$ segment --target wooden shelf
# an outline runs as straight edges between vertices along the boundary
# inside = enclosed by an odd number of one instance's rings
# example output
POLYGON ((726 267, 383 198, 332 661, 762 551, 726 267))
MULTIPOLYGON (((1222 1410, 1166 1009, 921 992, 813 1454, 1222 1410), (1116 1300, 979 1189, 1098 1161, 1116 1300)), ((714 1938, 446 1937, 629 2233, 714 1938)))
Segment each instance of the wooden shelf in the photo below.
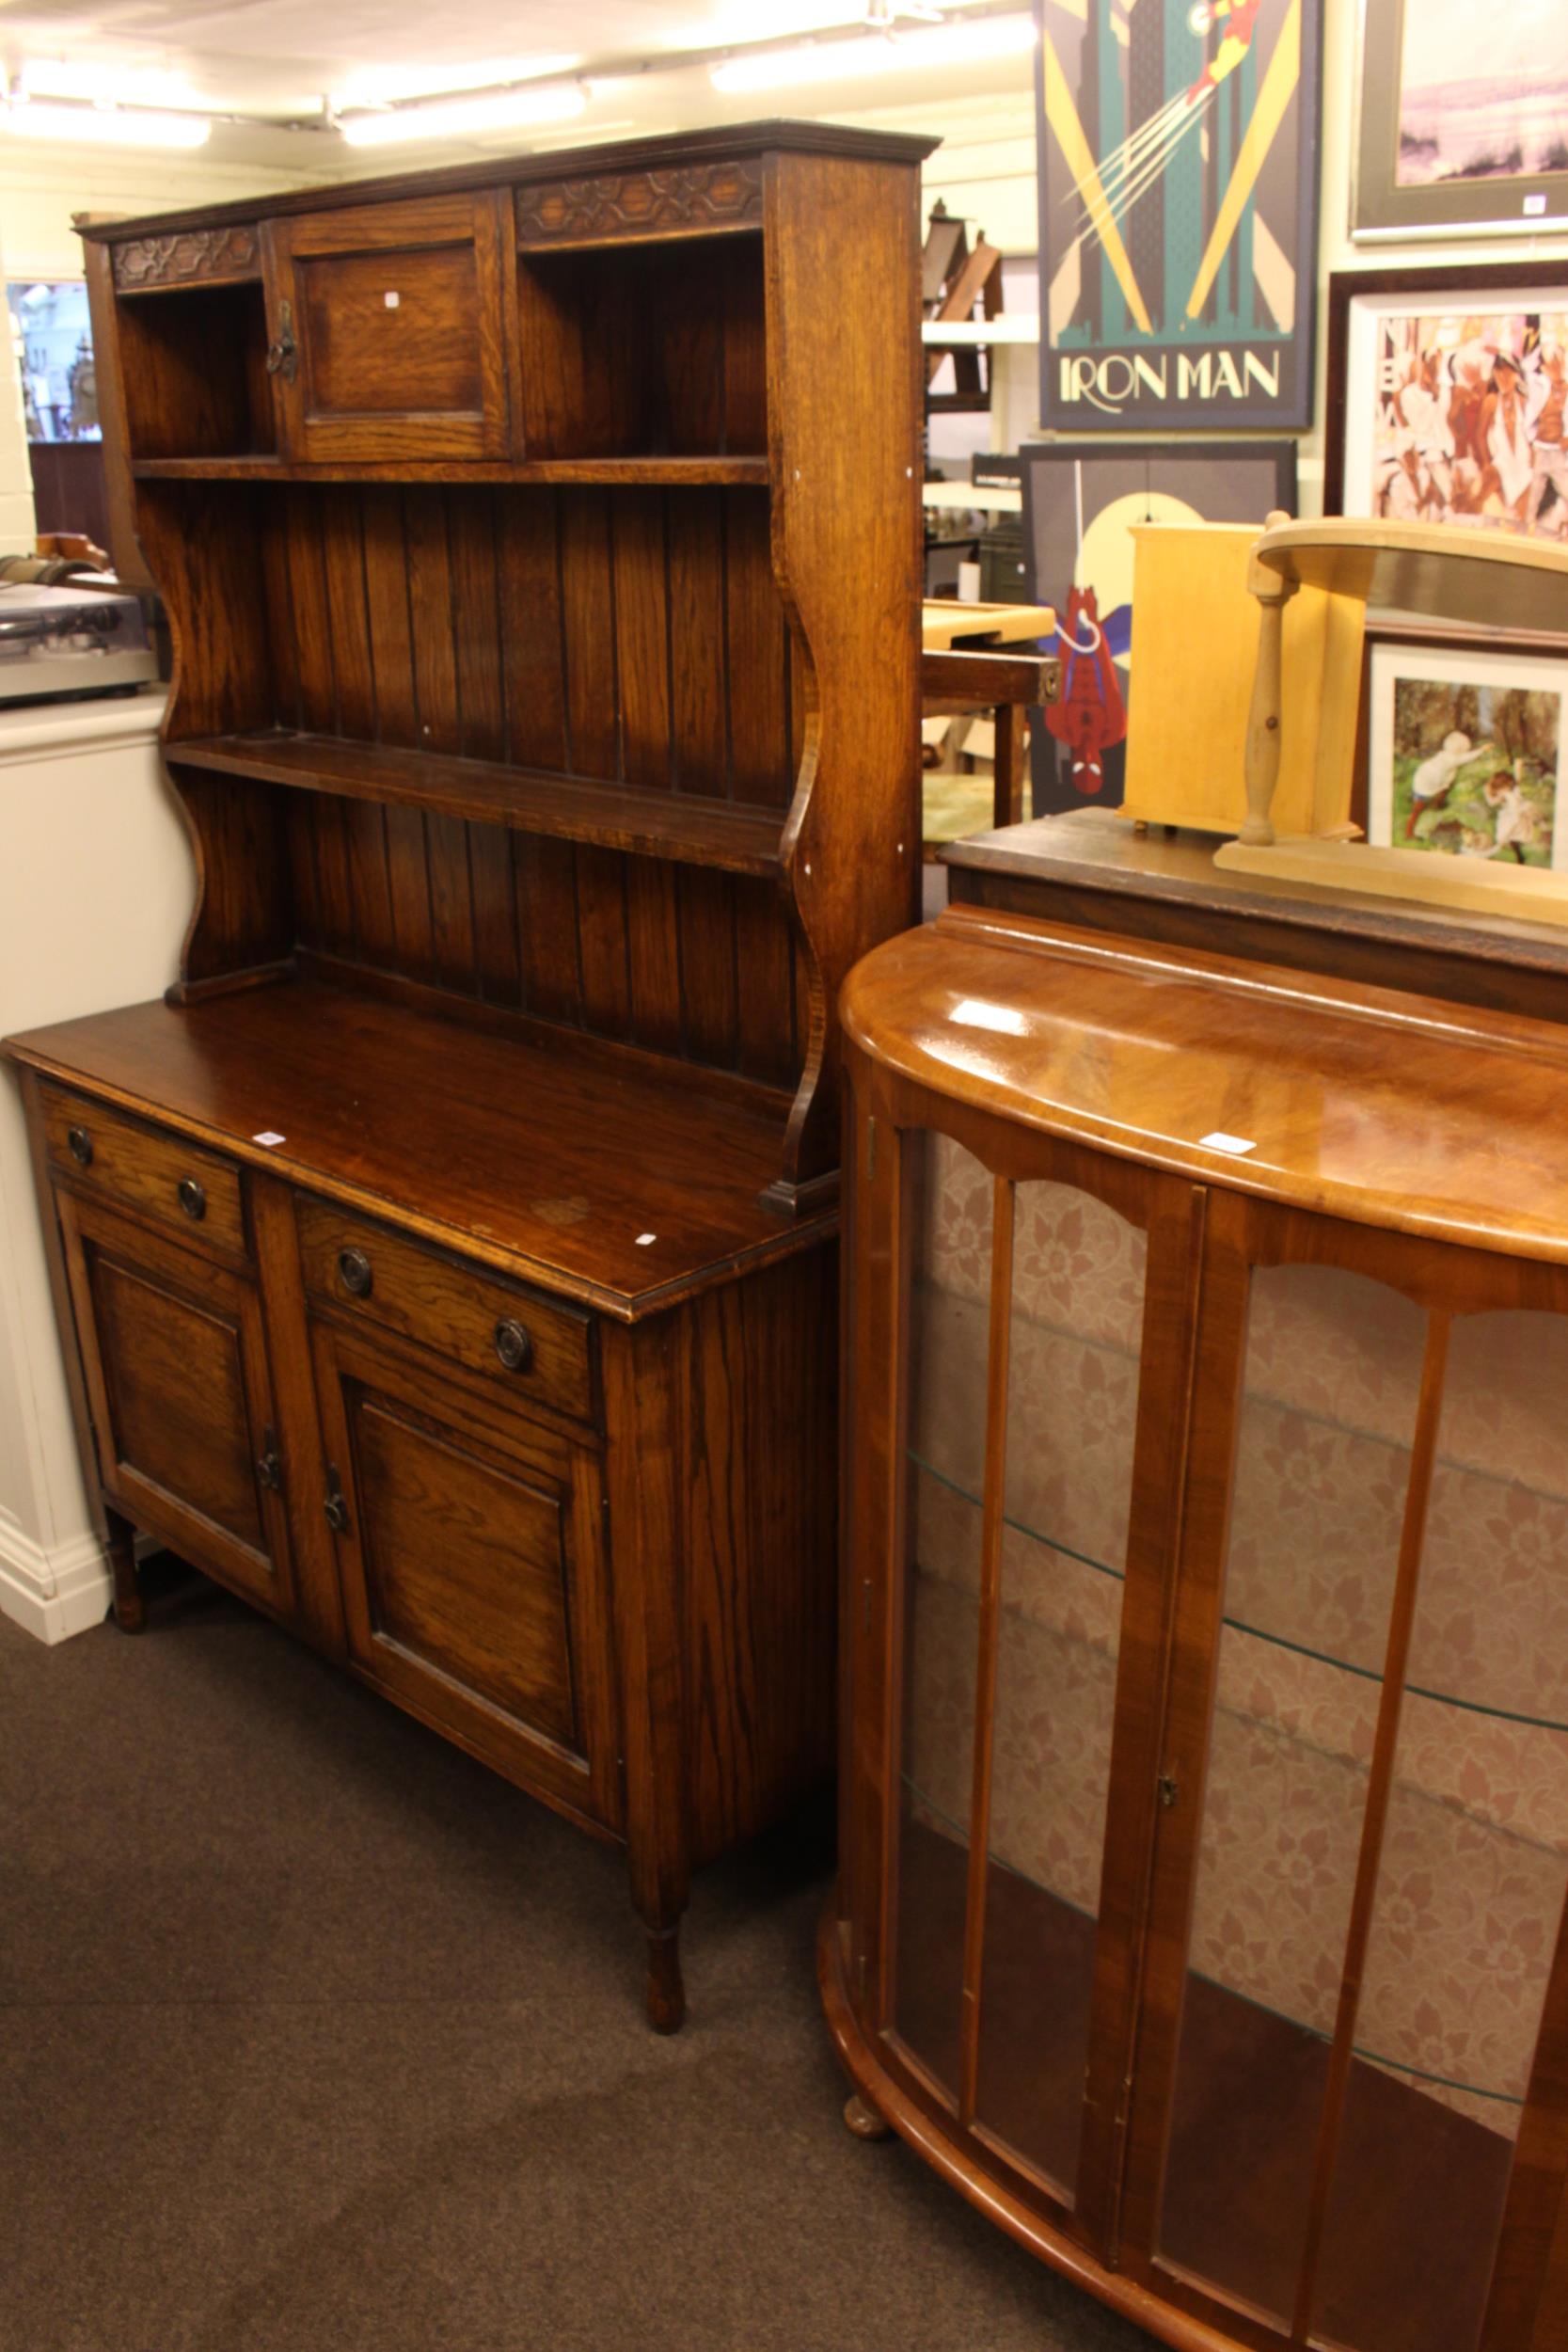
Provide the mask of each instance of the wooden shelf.
POLYGON ((289 463, 273 454, 246 455, 140 459, 131 465, 134 478, 144 481, 372 482, 458 482, 511 484, 594 484, 657 486, 768 486, 770 460, 764 454, 677 456, 579 457, 521 461, 408 460, 347 463, 289 463))
POLYGON ((422 807, 436 814, 554 837, 578 840, 718 870, 772 878, 782 870, 783 814, 781 810, 580 779, 496 763, 315 735, 280 733, 195 738, 165 745, 165 756, 171 765, 224 772, 313 792, 422 807))

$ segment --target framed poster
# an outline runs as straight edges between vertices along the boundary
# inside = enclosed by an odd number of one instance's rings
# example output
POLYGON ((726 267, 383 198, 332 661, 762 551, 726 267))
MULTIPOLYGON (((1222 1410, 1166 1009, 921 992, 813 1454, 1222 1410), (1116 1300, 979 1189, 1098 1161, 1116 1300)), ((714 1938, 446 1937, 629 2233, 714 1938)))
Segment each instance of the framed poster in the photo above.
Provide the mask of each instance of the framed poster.
POLYGON ((1040 29, 1037 93, 1040 217, 1041 421, 1049 430, 1306 429, 1311 420, 1322 0, 1037 0, 1040 29))
POLYGON ((1370 844, 1563 870, 1568 861, 1560 798, 1564 689, 1568 686, 1568 661, 1467 648, 1382 644, 1370 648, 1368 689, 1368 835, 1370 844))
POLYGON ((1465 269, 1338 273, 1330 281, 1324 507, 1326 514, 1462 525, 1568 540, 1568 263, 1522 262, 1465 269))
POLYGON ((1483 17, 1461 0, 1362 0, 1353 235, 1361 241, 1545 230, 1568 226, 1568 8, 1548 0, 1487 12, 1483 17))
POLYGON ((1036 816, 1090 804, 1119 805, 1123 797, 1131 670, 1133 526, 1144 522, 1240 522, 1261 527, 1272 509, 1294 510, 1296 477, 1294 443, 1258 441, 1152 449, 1117 441, 1025 447, 1022 453, 1028 585, 1033 597, 1056 608, 1058 633, 1040 647, 1064 661, 1060 701, 1035 716, 1032 730, 1032 808, 1036 816))

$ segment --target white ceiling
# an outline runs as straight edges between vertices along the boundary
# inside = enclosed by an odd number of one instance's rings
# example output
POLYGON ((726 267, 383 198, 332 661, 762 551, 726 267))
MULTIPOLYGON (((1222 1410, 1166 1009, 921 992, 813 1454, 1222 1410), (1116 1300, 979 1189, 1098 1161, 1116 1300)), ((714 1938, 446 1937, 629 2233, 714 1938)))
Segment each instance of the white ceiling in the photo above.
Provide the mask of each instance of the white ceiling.
MULTIPOLYGON (((508 132, 442 144, 442 154, 578 144, 607 136, 780 113, 852 115, 858 102, 879 108, 1012 87, 1029 69, 1020 57, 939 72, 879 74, 860 87, 838 83, 739 99, 720 97, 701 64, 673 65, 681 55, 861 24, 869 0, 467 0, 463 7, 434 10, 421 0, 229 0, 229 5, 185 6, 180 0, 0 0, 0 60, 14 74, 30 60, 52 59, 125 72, 122 99, 148 95, 128 86, 136 70, 173 73, 217 112, 279 124, 320 121, 323 99, 384 100, 526 76, 540 69, 623 75, 575 121, 531 135, 508 132)), ((322 129, 260 133, 219 125, 211 151, 214 161, 245 155, 309 167, 300 142, 309 142, 325 171, 397 168, 392 153, 353 153, 322 129)), ((999 0, 941 0, 945 13, 994 7, 999 0)), ((928 0, 913 0, 909 16, 930 14, 928 0)))

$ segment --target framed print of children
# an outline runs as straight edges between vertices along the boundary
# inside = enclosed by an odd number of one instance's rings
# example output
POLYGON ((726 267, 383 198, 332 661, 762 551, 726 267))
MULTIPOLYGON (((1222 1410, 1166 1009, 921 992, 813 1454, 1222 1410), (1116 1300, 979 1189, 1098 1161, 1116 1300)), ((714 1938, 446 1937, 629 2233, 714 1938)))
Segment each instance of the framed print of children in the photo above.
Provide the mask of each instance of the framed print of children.
POLYGON ((1553 868, 1568 866, 1568 840, 1559 820, 1563 692, 1568 686, 1568 664, 1555 659, 1515 658, 1455 649, 1430 653, 1398 644, 1374 644, 1369 665, 1369 840, 1373 844, 1553 868))

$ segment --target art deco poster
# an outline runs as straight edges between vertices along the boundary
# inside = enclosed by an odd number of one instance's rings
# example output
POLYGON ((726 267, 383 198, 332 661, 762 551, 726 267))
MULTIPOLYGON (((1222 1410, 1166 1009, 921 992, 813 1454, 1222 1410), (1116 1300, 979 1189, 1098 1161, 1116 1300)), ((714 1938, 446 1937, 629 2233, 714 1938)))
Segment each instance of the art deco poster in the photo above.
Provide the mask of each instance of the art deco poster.
POLYGON ((1042 423, 1049 429, 1156 431, 1225 427, 1299 429, 1310 423, 1321 0, 1039 0, 1038 120, 1042 337, 1042 423))

